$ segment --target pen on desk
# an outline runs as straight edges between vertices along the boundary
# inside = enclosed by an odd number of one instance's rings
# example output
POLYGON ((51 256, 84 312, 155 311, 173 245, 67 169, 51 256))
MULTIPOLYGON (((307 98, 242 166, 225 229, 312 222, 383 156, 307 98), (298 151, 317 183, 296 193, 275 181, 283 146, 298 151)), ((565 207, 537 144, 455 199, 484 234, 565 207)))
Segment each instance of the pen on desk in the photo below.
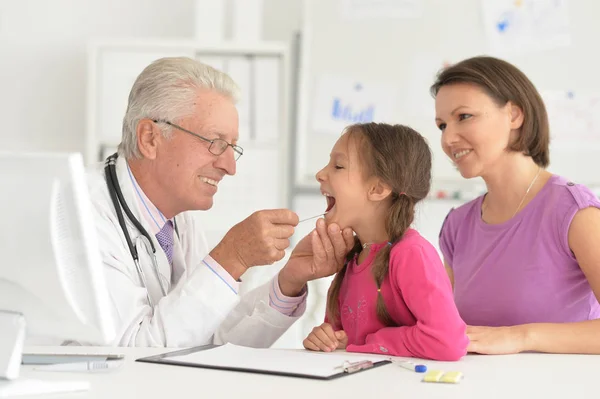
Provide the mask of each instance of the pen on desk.
POLYGON ((420 364, 416 364, 412 362, 408 361, 399 361, 395 360, 392 362, 406 369, 419 373, 423 373, 427 371, 427 366, 420 364))
POLYGON ((350 373, 366 369, 373 367, 373 362, 371 361, 366 360, 364 361, 360 361, 354 362, 346 361, 341 365, 334 368, 336 369, 343 369, 345 372, 350 373))
POLYGON ((66 371, 64 372, 73 371, 97 371, 113 369, 119 368, 123 364, 123 360, 115 360, 111 361, 94 361, 82 362, 64 363, 44 365, 35 368, 35 370, 44 371, 66 371))

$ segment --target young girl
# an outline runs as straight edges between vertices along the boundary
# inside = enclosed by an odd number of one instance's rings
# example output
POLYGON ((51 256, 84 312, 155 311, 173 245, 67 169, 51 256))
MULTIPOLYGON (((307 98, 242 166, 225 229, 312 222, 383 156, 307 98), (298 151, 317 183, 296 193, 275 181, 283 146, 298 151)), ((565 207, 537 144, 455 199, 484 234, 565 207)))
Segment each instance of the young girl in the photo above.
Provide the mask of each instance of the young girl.
POLYGON ((400 125, 368 123, 350 126, 334 146, 327 166, 317 173, 316 177, 327 200, 326 222, 352 228, 356 234, 356 245, 347 256, 346 265, 335 277, 329 290, 325 323, 315 328, 303 342, 306 349, 328 352, 340 348, 350 351, 455 361, 465 355, 468 342, 465 324, 460 317, 454 303, 451 285, 439 256, 434 247, 416 231, 409 227, 414 219, 415 205, 427 196, 430 188, 431 172, 431 154, 429 146, 421 135, 410 128, 400 125))

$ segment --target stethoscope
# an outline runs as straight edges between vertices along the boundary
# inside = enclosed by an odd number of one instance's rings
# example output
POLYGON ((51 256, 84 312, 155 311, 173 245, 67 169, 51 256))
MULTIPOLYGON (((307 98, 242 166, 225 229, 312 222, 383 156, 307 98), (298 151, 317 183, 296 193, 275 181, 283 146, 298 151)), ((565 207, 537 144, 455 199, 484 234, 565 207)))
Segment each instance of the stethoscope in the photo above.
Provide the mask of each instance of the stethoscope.
MULTIPOLYGON (((146 230, 132 213, 125 200, 119 185, 116 170, 116 163, 118 156, 117 152, 106 159, 104 168, 108 190, 112 201, 115 208, 119 224, 123 232, 138 274, 147 292, 147 298, 151 307, 155 308, 149 292, 146 277, 141 267, 137 247, 139 240, 150 255, 151 254, 153 270, 161 288, 162 295, 166 296, 167 290, 164 286, 160 275, 156 255, 156 249, 149 234, 146 230), (136 243, 134 244, 128 232, 122 209, 135 227, 141 234, 136 239, 136 243)), ((173 219, 175 232, 179 238, 178 226, 173 219)))

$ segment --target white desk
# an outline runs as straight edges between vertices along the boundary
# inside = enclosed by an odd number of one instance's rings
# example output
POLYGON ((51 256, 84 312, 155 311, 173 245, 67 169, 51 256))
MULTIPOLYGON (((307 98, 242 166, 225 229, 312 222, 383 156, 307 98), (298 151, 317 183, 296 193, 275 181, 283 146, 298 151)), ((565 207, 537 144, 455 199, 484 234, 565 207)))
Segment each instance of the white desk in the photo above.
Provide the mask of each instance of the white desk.
POLYGON ((32 370, 33 366, 22 367, 22 377, 41 379, 86 380, 91 382, 91 390, 84 393, 46 396, 50 398, 138 398, 142 399, 225 398, 304 398, 359 398, 363 399, 388 398, 462 398, 536 398, 600 398, 600 356, 528 354, 500 356, 482 356, 470 355, 456 363, 423 362, 431 369, 458 370, 464 373, 465 379, 458 385, 434 384, 420 382, 422 375, 412 372, 391 364, 331 381, 323 381, 153 364, 134 362, 138 358, 165 352, 162 348, 122 348, 43 347, 39 348, 27 348, 26 352, 95 353, 121 353, 126 355, 125 364, 120 369, 107 372, 85 373, 44 372, 32 370))

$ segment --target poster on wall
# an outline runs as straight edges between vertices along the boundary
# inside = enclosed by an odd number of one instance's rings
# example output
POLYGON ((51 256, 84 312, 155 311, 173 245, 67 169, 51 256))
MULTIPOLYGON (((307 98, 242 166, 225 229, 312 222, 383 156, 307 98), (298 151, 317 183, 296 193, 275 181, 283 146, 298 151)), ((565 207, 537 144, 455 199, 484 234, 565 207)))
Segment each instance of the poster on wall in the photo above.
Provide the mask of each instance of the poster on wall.
POLYGON ((570 28, 568 6, 568 0, 481 0, 484 28, 490 52, 497 55, 520 54, 567 46, 571 44, 570 28))
POLYGON ((326 75, 322 75, 315 80, 315 93, 312 103, 311 116, 312 128, 315 132, 339 135, 346 126, 356 123, 379 122, 385 122, 392 123, 398 120, 398 115, 393 115, 396 109, 398 89, 394 83, 378 83, 359 81, 348 78, 326 75))
POLYGON ((600 92, 596 92, 588 90, 545 90, 540 92, 547 109, 550 127, 550 133, 552 141, 557 145, 564 147, 575 147, 588 146, 592 144, 596 145, 600 145, 600 92))

